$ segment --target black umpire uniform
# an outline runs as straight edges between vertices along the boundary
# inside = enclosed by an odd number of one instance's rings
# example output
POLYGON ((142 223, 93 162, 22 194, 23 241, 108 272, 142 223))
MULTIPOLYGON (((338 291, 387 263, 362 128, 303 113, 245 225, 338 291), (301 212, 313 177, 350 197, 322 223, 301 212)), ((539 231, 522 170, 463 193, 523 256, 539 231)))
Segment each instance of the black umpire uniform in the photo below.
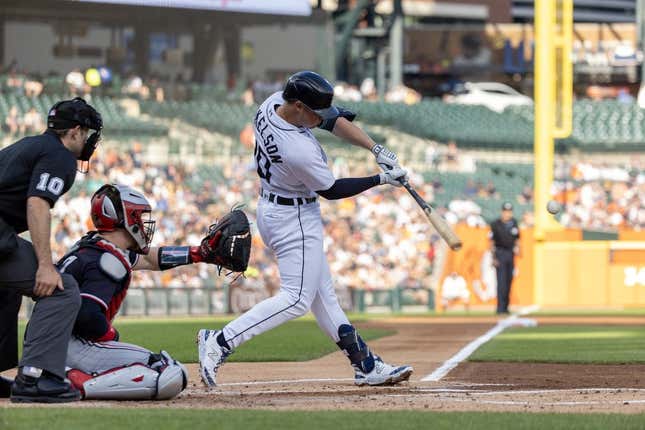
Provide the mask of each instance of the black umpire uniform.
POLYGON ((511 203, 507 202, 502 205, 502 210, 501 217, 494 221, 491 225, 491 230, 490 237, 493 243, 493 250, 497 276, 497 314, 504 314, 508 313, 509 300, 511 285, 513 279, 514 265, 514 258, 516 251, 516 243, 520 236, 519 227, 517 222, 513 217, 513 208, 511 203))
MULTIPOLYGON (((66 193, 73 185, 77 170, 77 160, 88 162, 98 142, 102 123, 100 115, 81 98, 58 102, 50 111, 48 117, 48 129, 41 135, 26 137, 0 151, 0 372, 20 365, 19 375, 11 390, 12 401, 43 402, 57 402, 78 400, 78 392, 65 381, 65 364, 69 339, 81 302, 77 284, 73 277, 65 274, 61 276, 64 290, 55 289, 51 295, 46 297, 35 297, 33 293, 38 265, 38 261, 32 244, 17 235, 28 230, 27 215, 27 201, 29 197, 38 197, 47 201, 52 208, 59 197, 66 193), (81 154, 76 154, 66 147, 55 130, 66 130, 77 126, 97 131, 84 142, 81 154), (31 296, 35 304, 25 335, 22 360, 18 363, 17 343, 18 337, 18 317, 22 296, 31 296), (21 376, 31 373, 29 377, 21 376)), ((8 381, 3 378, 0 382, 0 397, 8 397, 8 381)))

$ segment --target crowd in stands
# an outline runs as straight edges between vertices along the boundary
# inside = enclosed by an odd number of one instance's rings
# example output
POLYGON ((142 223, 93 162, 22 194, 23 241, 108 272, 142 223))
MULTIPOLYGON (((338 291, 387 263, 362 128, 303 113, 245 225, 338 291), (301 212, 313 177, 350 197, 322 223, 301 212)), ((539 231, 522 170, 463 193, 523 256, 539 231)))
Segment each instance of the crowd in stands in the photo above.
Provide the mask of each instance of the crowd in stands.
POLYGON ((21 114, 16 106, 11 106, 8 113, 4 119, 1 127, 3 132, 10 137, 20 136, 39 133, 44 129, 44 117, 33 107, 23 114, 21 114))
POLYGON ((556 200, 563 204, 563 212, 560 218, 560 222, 567 227, 605 230, 625 227, 640 230, 645 228, 645 172, 643 168, 643 162, 635 157, 631 162, 623 165, 600 164, 583 161, 571 164, 564 164, 559 167, 557 173, 561 175, 555 183, 553 192, 556 200))

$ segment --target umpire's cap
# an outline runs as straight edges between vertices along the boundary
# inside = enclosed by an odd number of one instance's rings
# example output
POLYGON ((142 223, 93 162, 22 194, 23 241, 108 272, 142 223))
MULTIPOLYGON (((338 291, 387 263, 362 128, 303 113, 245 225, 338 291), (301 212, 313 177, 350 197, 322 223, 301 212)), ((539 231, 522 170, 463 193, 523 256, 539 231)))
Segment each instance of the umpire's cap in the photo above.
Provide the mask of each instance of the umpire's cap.
POLYGON ((338 117, 339 111, 332 103, 334 92, 333 86, 327 80, 317 73, 310 71, 301 71, 289 77, 283 91, 283 99, 287 101, 300 101, 316 113, 325 120, 338 117))
POLYGON ((47 127, 51 129, 62 130, 72 128, 78 125, 82 127, 98 131, 102 129, 103 125, 101 115, 90 105, 83 98, 77 97, 71 100, 65 100, 57 102, 50 110, 47 119, 47 127))

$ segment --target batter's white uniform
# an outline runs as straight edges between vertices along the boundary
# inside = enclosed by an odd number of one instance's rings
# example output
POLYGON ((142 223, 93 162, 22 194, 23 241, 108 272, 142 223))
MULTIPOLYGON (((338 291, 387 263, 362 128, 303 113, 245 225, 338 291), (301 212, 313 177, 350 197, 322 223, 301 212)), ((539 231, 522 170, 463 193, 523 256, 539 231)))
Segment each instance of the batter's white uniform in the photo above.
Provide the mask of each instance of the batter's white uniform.
POLYGON ((270 96, 259 108, 254 120, 254 129, 256 142, 255 161, 261 184, 260 196, 257 211, 257 225, 264 243, 276 253, 282 283, 278 294, 261 302, 223 328, 224 338, 233 350, 251 338, 283 323, 312 311, 319 325, 335 342, 339 342, 338 327, 344 324, 350 324, 336 297, 328 264, 323 248, 323 226, 316 191, 328 190, 336 180, 328 167, 326 154, 320 144, 309 129, 297 127, 283 120, 276 112, 276 108, 284 102, 281 91, 270 96))

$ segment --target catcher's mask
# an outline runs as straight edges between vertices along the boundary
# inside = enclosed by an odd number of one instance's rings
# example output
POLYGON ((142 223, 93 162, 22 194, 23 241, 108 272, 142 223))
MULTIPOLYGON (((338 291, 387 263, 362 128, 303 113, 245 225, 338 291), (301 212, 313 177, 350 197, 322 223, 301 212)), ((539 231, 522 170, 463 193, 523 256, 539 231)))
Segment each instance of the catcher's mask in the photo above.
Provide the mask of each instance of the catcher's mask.
POLYGON ((82 98, 77 97, 71 100, 65 100, 57 102, 48 112, 47 127, 54 130, 65 130, 79 125, 84 128, 95 130, 86 140, 81 153, 77 158, 80 162, 79 172, 87 173, 89 169, 89 161, 99 143, 103 126, 102 117, 97 111, 82 98))
POLYGON ((151 206, 143 194, 127 186, 116 184, 105 184, 93 196, 91 202, 91 219, 99 232, 109 232, 114 231, 118 228, 124 228, 135 241, 136 247, 132 250, 141 254, 148 254, 155 229, 155 221, 151 217, 151 206))

